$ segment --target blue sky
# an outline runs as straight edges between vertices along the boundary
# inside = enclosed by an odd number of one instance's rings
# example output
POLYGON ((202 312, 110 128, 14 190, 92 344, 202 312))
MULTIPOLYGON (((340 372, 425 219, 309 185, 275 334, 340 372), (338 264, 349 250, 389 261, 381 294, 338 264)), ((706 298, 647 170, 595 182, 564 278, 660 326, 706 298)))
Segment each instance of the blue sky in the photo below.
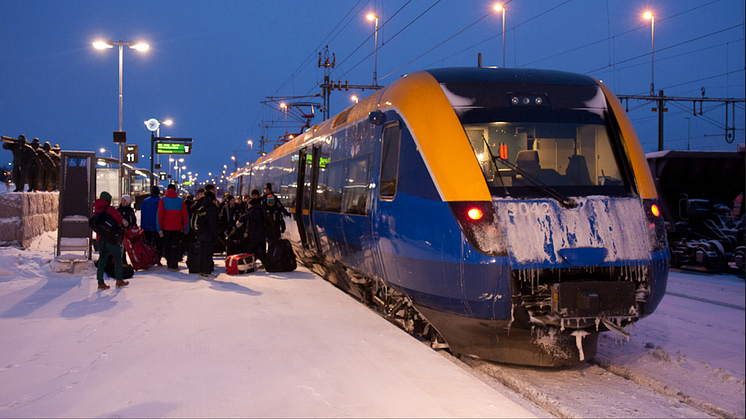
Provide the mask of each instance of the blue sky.
MULTIPOLYGON (((123 130, 127 131, 128 144, 137 144, 146 156, 138 165, 147 169, 150 134, 143 122, 150 118, 174 120, 173 126, 161 128, 161 135, 194 138, 194 153, 183 163, 203 181, 208 172, 217 172, 235 156, 240 164, 256 159, 260 135, 276 141, 286 131, 285 117, 275 104, 262 104, 270 98, 319 94, 324 72, 318 66, 318 54, 327 44, 337 59, 330 78, 360 85, 372 84, 374 64, 373 24, 364 15, 375 10, 379 17, 378 83, 385 86, 406 73, 429 68, 477 65, 477 53, 483 53, 483 66, 502 65, 501 13, 490 13, 495 2, 470 0, 360 0, 256 1, 220 0, 142 1, 78 0, 64 1, 2 0, 0 4, 0 60, 0 135, 37 137, 68 150, 97 150, 103 146, 117 156, 111 133, 118 129, 118 49, 99 51, 90 45, 97 40, 144 42, 151 46, 146 53, 124 48, 123 67, 123 130)), ((702 86, 709 98, 744 98, 744 0, 512 0, 506 4, 505 66, 563 70, 591 75, 606 82, 617 95, 647 95, 651 80, 651 26, 641 15, 651 9, 655 15, 655 86, 669 96, 700 97, 702 86)), ((665 119, 665 148, 703 150, 733 150, 744 141, 744 105, 736 106, 736 138, 732 145, 724 139, 725 110, 721 104, 705 104, 703 115, 692 116, 691 103, 669 104, 665 119)), ((645 102, 630 102, 630 115, 647 152, 657 150, 657 116, 645 102)), ((333 92, 331 99, 331 116, 350 106, 353 92, 333 92)), ((299 114, 311 108, 290 108, 286 130, 297 132, 302 124, 299 114)), ((3 149, 0 161, 6 168, 13 156, 3 149)), ((323 103, 320 96, 286 101, 323 103)), ((321 122, 321 112, 316 108, 312 125, 321 122)), ((371 91, 354 92, 363 98, 371 91)))

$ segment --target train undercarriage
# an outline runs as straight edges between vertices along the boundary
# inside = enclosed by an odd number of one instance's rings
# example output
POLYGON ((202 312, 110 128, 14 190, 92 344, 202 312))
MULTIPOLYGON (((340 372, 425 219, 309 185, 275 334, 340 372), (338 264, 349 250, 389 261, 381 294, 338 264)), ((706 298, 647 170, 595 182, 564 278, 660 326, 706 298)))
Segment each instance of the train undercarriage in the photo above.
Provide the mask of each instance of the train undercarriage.
POLYGON ((521 271, 513 271, 512 318, 505 320, 483 319, 465 316, 439 310, 413 302, 406 294, 384 283, 381 279, 369 277, 342 264, 305 252, 298 259, 312 271, 375 310, 383 317, 413 336, 428 342, 433 349, 447 349, 456 355, 462 354, 496 362, 549 367, 578 364, 595 356, 599 332, 610 331, 629 337, 624 328, 640 318, 649 295, 649 288, 645 280, 648 276, 648 267, 596 268, 592 271, 576 270, 521 271))

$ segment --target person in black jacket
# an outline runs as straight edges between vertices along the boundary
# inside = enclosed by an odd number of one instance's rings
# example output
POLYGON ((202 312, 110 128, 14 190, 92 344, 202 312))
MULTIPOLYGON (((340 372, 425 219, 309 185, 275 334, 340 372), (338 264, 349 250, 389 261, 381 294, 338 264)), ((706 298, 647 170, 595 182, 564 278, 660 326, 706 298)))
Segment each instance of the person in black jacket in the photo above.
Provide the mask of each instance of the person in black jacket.
POLYGON ((269 194, 266 198, 266 206, 262 206, 263 218, 268 237, 268 242, 270 242, 281 237, 281 234, 285 232, 286 226, 283 217, 283 211, 285 209, 278 205, 274 195, 269 194))
POLYGON ((135 211, 131 206, 131 197, 128 195, 123 195, 120 200, 120 204, 117 209, 117 210, 121 215, 123 219, 127 221, 130 226, 137 225, 137 220, 136 216, 135 211))
POLYGON ((200 278, 204 278, 209 279, 218 277, 212 273, 214 266, 212 258, 216 241, 218 237, 218 216, 214 193, 211 191, 206 191, 203 197, 197 203, 199 207, 196 212, 198 217, 197 226, 197 239, 200 243, 200 278))
POLYGON ((265 227, 264 218, 260 201, 257 197, 247 202, 247 209, 246 214, 242 217, 241 221, 246 230, 245 233, 246 247, 249 252, 254 254, 262 263, 263 267, 267 265, 266 252, 266 248, 267 232, 265 227))

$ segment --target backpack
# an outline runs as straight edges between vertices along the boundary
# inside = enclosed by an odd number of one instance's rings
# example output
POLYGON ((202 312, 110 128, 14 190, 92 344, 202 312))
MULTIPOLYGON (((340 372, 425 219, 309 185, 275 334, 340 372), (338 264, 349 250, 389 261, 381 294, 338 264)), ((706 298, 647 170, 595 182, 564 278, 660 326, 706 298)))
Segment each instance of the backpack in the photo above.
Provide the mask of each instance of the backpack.
POLYGON ((285 239, 275 239, 270 242, 267 257, 268 264, 265 267, 266 272, 285 272, 294 271, 298 267, 291 243, 285 239))
POLYGON ((206 218, 206 209, 202 206, 196 210, 195 210, 191 217, 190 222, 190 229, 195 231, 199 231, 200 229, 205 230, 207 221, 206 218))
POLYGON ((122 243, 123 233, 123 229, 110 214, 109 215, 106 209, 93 215, 89 220, 89 226, 100 238, 110 244, 116 245, 122 243))

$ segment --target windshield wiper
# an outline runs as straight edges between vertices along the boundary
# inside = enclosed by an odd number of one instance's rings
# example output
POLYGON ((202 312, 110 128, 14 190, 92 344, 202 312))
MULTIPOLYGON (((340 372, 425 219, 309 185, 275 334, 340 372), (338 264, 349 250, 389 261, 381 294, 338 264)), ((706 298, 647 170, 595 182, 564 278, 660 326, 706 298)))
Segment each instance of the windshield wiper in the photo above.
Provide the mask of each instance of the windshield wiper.
POLYGON ((559 202, 562 207, 570 209, 578 206, 576 201, 558 192, 554 189, 540 181, 515 165, 507 160, 495 156, 495 163, 499 162, 514 170, 519 174, 523 176, 524 179, 531 183, 529 186, 535 189, 539 189, 559 202))
POLYGON ((486 146, 492 162, 504 188, 504 183, 502 180, 497 163, 499 161, 518 173, 525 179, 531 183, 529 187, 536 189, 539 189, 559 202, 562 207, 570 209, 577 207, 577 202, 571 198, 565 196, 527 173, 523 170, 519 168, 514 164, 505 159, 493 155, 490 148, 489 144, 484 136, 481 136, 486 146))

